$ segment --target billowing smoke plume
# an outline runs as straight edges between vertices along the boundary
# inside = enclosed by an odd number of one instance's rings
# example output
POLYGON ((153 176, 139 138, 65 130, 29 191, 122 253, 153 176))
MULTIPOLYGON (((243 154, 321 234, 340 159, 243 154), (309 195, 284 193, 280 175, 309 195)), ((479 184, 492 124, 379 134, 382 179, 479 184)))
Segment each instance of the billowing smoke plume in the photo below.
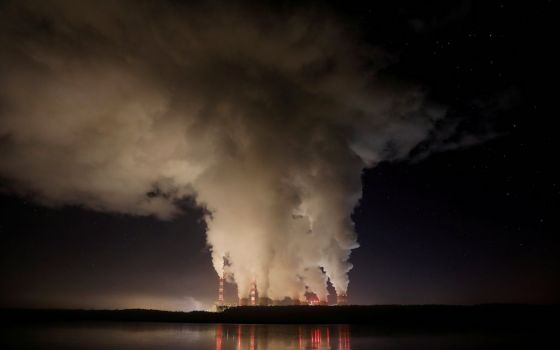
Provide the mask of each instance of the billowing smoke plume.
POLYGON ((381 79, 377 76, 384 63, 383 52, 366 46, 337 19, 320 10, 277 11, 233 5, 209 6, 143 1, 53 1, 13 1, 0 6, 0 175, 11 190, 30 196, 47 205, 80 205, 94 210, 171 218, 179 213, 176 201, 190 196, 207 209, 207 239, 217 273, 235 279, 241 296, 247 295, 251 281, 256 279, 260 296, 301 298, 307 289, 325 299, 327 277, 340 294, 347 291, 350 252, 358 246, 350 215, 361 194, 361 170, 382 160, 403 157, 424 138, 441 112, 426 105, 421 90, 381 79))

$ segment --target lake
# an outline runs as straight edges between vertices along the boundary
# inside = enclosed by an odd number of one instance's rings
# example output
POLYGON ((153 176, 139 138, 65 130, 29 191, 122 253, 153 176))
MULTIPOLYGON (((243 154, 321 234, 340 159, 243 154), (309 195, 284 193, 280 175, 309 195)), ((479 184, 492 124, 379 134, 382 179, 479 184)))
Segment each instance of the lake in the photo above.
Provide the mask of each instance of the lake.
POLYGON ((77 323, 69 324, 55 324, 28 326, 11 326, 1 328, 0 349, 153 349, 164 350, 187 349, 210 350, 278 350, 291 349, 302 350, 306 349, 328 350, 389 349, 488 349, 517 347, 527 343, 529 347, 534 347, 536 339, 541 339, 527 334, 503 334, 499 335, 461 334, 444 335, 390 334, 379 332, 370 327, 364 326, 334 325, 266 325, 210 324, 128 323, 77 323))

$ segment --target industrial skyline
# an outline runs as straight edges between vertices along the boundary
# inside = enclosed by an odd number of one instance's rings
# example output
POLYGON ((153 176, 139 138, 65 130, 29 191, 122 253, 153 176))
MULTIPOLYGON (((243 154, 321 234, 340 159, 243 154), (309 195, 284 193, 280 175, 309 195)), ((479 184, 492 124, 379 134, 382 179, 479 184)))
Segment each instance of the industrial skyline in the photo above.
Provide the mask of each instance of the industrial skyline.
POLYGON ((258 2, 244 1, 7 1, 0 2, 0 243, 0 307, 207 310, 217 305, 294 303, 327 304, 412 304, 559 303, 560 173, 554 156, 557 149, 554 66, 555 21, 550 0, 525 4, 496 1, 425 2, 307 1, 258 2))

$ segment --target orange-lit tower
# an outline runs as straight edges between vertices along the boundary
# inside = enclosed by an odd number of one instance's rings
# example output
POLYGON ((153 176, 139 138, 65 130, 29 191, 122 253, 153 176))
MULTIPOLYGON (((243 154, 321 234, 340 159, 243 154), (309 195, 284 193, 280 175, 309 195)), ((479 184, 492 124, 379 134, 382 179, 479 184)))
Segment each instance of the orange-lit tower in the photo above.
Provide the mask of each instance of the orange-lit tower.
POLYGON ((257 305, 258 298, 258 294, 257 290, 256 281, 253 279, 252 283, 251 281, 250 293, 250 297, 249 304, 253 306, 257 305))
POLYGON ((218 303, 219 305, 223 305, 224 303, 224 278, 223 276, 219 278, 218 295, 218 303))

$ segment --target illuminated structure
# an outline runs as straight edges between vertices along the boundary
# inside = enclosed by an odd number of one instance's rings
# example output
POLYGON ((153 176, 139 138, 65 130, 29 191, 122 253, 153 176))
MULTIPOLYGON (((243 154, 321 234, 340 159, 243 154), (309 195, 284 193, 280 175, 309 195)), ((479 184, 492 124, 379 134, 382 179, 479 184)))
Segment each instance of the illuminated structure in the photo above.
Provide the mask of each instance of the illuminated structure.
POLYGON ((347 298, 347 294, 345 293, 341 293, 343 294, 337 294, 337 305, 347 305, 348 300, 347 298))
MULTIPOLYGON (((237 303, 233 303, 227 304, 225 301, 225 275, 218 279, 218 294, 217 299, 214 305, 216 311, 223 311, 229 308, 237 306, 250 306, 289 305, 308 305, 312 306, 321 305, 325 306, 328 305, 327 300, 319 298, 315 293, 309 292, 305 292, 303 299, 297 297, 291 298, 287 298, 280 300, 272 299, 265 296, 260 298, 255 278, 251 281, 248 296, 246 297, 240 297, 237 303)), ((337 295, 337 305, 347 305, 347 293, 337 295)))
POLYGON ((224 278, 223 276, 219 278, 218 295, 218 302, 217 300, 218 305, 223 305, 224 303, 224 278))
POLYGON ((219 278, 218 291, 218 297, 216 302, 215 303, 215 310, 219 312, 223 311, 235 305, 230 305, 225 303, 224 300, 225 279, 225 277, 224 276, 223 276, 219 278))
POLYGON ((311 292, 307 292, 304 294, 305 300, 302 301, 302 304, 306 304, 311 306, 324 305, 328 305, 327 300, 321 300, 317 295, 317 294, 311 292))
POLYGON ((258 294, 257 289, 256 282, 254 279, 251 283, 249 305, 253 306, 257 305, 258 298, 258 294))

